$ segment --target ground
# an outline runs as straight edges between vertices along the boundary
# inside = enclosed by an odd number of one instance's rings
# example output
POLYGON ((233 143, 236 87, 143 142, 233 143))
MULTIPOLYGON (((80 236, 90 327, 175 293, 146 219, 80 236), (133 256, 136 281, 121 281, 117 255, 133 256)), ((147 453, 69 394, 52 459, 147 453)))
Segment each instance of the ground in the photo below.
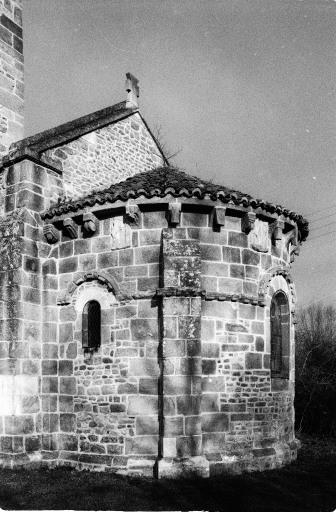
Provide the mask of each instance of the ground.
POLYGON ((114 510, 213 510, 253 512, 332 512, 336 507, 336 440, 318 439, 304 437, 297 462, 291 464, 284 469, 238 476, 223 476, 204 480, 174 481, 120 477, 104 473, 79 472, 67 469, 47 470, 16 471, 0 470, 0 508, 5 509, 33 509, 114 510))

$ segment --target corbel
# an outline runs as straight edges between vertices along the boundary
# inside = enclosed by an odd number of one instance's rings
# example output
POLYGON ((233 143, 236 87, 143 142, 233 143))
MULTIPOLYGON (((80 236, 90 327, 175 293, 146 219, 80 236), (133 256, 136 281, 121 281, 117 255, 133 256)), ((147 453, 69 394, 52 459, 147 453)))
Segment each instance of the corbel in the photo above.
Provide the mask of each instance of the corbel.
POLYGON ((63 226, 65 230, 67 235, 72 239, 77 238, 78 234, 78 225, 74 222, 72 218, 65 218, 63 221, 63 226))
POLYGON ((126 223, 127 222, 135 226, 139 226, 140 222, 141 216, 140 210, 137 204, 127 204, 125 210, 126 223))
POLYGON ((283 238, 283 231, 285 226, 285 222, 281 219, 277 219, 271 226, 272 232, 272 238, 274 242, 274 245, 278 246, 281 242, 283 238))
POLYGON ((225 226, 226 208, 226 207, 219 206, 215 206, 214 209, 214 224, 219 227, 223 227, 225 226))
POLYGON ((174 203, 169 203, 169 208, 170 216, 169 220, 171 225, 175 226, 180 224, 181 207, 181 203, 176 202, 174 203))
POLYGON ((298 245, 293 245, 290 250, 290 263, 293 263, 295 259, 295 256, 298 256, 300 253, 300 246, 298 245))
POLYGON ((98 219, 93 213, 89 212, 83 214, 83 228, 85 232, 89 235, 91 235, 97 231, 98 223, 98 219))
POLYGON ((59 232, 55 227, 53 224, 45 224, 43 227, 43 234, 49 244, 53 244, 59 241, 59 232))
POLYGON ((253 229, 255 224, 256 217, 256 213, 255 213, 251 211, 247 211, 242 218, 242 230, 245 234, 249 234, 253 229))

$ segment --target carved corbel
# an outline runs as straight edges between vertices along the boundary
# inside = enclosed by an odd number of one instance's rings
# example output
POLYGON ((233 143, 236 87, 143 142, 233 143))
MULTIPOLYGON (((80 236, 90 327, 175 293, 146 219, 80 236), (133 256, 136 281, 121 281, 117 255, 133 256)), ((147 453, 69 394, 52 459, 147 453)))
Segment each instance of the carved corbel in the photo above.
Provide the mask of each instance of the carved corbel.
POLYGON ((141 214, 138 205, 134 204, 127 204, 126 207, 125 216, 125 220, 126 222, 135 226, 140 226, 141 214))
POLYGON ((72 218, 65 218, 63 222, 63 226, 65 230, 67 235, 72 239, 77 238, 78 234, 78 225, 74 222, 72 218))
POLYGON ((214 209, 214 224, 219 227, 223 227, 225 226, 226 208, 221 206, 215 206, 214 209))
POLYGON ((169 203, 169 208, 170 216, 169 220, 171 225, 175 226, 180 224, 181 207, 181 203, 169 203))
POLYGON ((283 236, 284 238, 283 231, 285 226, 285 222, 280 219, 276 219, 270 226, 270 230, 272 242, 275 247, 280 250, 282 246, 283 236))
POLYGON ((253 230, 256 218, 256 214, 254 212, 248 211, 250 212, 246 212, 242 218, 242 231, 246 234, 248 234, 253 230))
POLYGON ((298 256, 300 253, 300 246, 298 245, 292 245, 292 247, 290 249, 290 263, 293 263, 295 259, 295 256, 298 256))
POLYGON ((95 215, 89 212, 83 214, 83 228, 85 232, 89 235, 91 235, 97 231, 98 224, 98 220, 95 215))
POLYGON ((53 224, 45 224, 43 227, 43 234, 49 244, 53 244, 59 241, 59 233, 58 231, 53 224))

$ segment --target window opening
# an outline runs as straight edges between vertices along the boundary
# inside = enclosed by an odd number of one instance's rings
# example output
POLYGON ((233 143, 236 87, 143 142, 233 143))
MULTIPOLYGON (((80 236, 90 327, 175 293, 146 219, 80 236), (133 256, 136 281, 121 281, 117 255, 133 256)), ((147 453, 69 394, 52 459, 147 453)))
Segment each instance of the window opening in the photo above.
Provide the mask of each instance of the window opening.
POLYGON ((85 304, 82 315, 82 345, 84 349, 92 350, 96 349, 100 346, 101 342, 101 307, 98 301, 92 300, 85 304))
POLYGON ((290 324, 289 305, 287 297, 284 292, 277 292, 272 299, 270 311, 271 331, 271 377, 276 378, 289 378, 289 352, 290 330, 290 324))

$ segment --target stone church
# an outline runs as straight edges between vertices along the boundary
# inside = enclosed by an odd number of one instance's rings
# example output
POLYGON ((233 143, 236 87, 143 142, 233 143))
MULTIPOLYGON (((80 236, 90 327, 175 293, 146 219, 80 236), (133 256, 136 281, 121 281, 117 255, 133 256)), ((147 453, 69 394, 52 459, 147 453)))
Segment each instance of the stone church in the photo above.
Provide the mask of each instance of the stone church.
POLYGON ((125 101, 30 137, 23 139, 23 66, 21 0, 0 0, 0 122, 2 166, 1 171, 0 265, 0 465, 7 467, 46 465, 64 465, 78 468, 160 477, 193 474, 207 476, 225 472, 253 471, 280 466, 296 458, 297 444, 294 433, 294 353, 295 291, 289 268, 308 232, 307 221, 291 210, 212 183, 171 167, 138 108, 139 88, 137 78, 127 73, 125 101))

